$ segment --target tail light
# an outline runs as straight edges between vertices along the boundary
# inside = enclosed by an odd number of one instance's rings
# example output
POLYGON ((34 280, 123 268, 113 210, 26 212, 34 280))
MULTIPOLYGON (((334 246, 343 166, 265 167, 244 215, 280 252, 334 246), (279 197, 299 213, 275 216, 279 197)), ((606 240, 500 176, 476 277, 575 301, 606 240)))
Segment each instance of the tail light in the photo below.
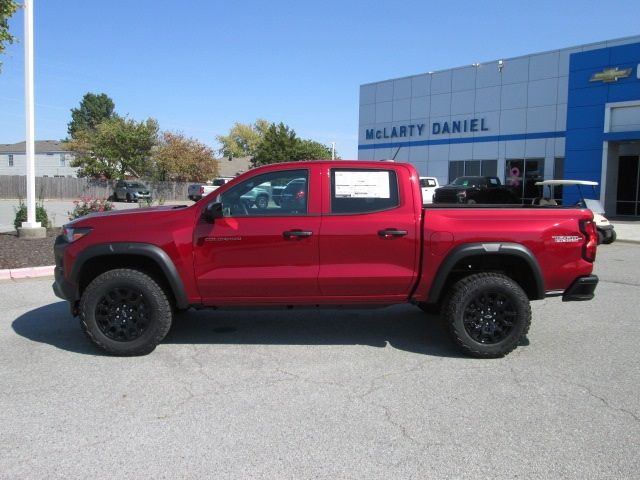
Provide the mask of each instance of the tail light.
POLYGON ((200 191, 200 195, 204 195, 204 186, 200 186, 199 193, 200 191))
POLYGON ((591 220, 581 220, 580 223, 580 228, 581 232, 585 235, 585 239, 582 250, 582 256, 585 260, 590 262, 594 262, 596 257, 597 245, 598 239, 595 222, 591 220))

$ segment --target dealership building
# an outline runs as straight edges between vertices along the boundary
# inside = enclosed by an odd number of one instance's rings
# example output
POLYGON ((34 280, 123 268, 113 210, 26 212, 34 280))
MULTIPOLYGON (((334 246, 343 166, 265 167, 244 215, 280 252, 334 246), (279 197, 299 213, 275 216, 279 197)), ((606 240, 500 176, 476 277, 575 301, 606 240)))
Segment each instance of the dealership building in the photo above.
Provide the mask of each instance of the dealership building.
MULTIPOLYGON (((358 159, 391 159, 413 163, 422 176, 435 176, 442 184, 464 175, 498 176, 526 201, 540 195, 539 187, 534 186, 535 181, 546 179, 573 179, 597 181, 600 185, 597 191, 608 215, 640 218, 640 35, 512 58, 504 58, 456 68, 366 84, 360 87, 358 159)), ((574 201, 573 195, 565 190, 565 203, 574 201)))

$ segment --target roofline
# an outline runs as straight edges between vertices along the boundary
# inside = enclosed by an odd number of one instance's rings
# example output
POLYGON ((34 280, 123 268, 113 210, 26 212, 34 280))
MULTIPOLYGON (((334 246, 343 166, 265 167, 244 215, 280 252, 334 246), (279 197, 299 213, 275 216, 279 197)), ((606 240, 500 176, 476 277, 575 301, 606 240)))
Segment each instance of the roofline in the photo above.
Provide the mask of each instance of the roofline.
MULTIPOLYGON (((577 45, 530 53, 512 57, 503 57, 491 60, 477 62, 479 66, 490 64, 500 61, 511 61, 533 56, 542 55, 560 51, 577 49, 599 45, 603 43, 616 42, 621 42, 629 40, 629 43, 637 43, 630 40, 637 40, 640 44, 640 35, 631 35, 631 36, 609 39, 577 45)), ((411 78, 424 75, 429 75, 468 68, 473 68, 472 64, 471 64, 430 71, 398 77, 389 78, 382 80, 360 84, 360 86, 364 86, 373 85, 386 82, 411 78)))

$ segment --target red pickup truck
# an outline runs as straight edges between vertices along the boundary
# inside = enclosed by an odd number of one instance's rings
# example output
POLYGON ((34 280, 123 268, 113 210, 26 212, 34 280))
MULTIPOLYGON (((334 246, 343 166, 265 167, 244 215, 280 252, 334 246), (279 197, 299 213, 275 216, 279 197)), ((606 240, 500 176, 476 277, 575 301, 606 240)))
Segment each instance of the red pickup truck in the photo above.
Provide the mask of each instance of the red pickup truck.
POLYGON ((149 354, 169 331, 175 311, 191 308, 248 307, 382 306, 410 302, 426 310, 442 312, 456 344, 470 355, 487 358, 503 356, 513 350, 528 331, 531 319, 530 301, 556 295, 565 300, 591 300, 599 278, 591 274, 598 241, 591 211, 585 209, 502 206, 423 206, 418 172, 411 165, 402 163, 351 161, 315 161, 277 164, 251 170, 219 188, 215 193, 190 206, 169 206, 92 214, 67 224, 55 244, 56 262, 54 292, 67 300, 89 338, 107 352, 119 355, 149 354), (261 208, 242 199, 247 192, 266 183, 281 188, 280 200, 261 208))

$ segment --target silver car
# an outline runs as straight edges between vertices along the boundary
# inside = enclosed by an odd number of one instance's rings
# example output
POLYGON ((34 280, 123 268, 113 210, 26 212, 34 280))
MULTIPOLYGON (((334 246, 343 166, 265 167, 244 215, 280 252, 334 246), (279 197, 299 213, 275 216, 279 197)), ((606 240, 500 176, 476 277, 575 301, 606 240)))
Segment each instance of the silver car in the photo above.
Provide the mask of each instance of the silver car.
POLYGON ((114 193, 114 201, 138 202, 140 200, 144 200, 151 201, 150 189, 142 183, 135 181, 124 181, 122 180, 117 182, 114 193))

